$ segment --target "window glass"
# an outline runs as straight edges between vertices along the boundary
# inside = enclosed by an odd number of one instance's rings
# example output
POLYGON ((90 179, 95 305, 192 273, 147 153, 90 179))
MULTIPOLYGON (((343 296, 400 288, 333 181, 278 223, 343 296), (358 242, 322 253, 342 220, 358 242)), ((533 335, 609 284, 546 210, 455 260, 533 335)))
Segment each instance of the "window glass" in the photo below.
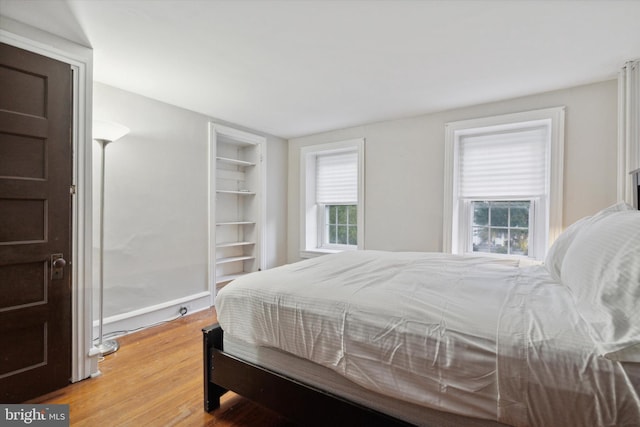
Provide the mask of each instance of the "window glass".
POLYGON ((357 205, 327 205, 325 208, 325 224, 326 236, 325 241, 326 245, 346 245, 357 246, 357 205))
POLYGON ((472 201, 472 251, 477 252, 528 256, 530 214, 532 205, 531 201, 472 201))

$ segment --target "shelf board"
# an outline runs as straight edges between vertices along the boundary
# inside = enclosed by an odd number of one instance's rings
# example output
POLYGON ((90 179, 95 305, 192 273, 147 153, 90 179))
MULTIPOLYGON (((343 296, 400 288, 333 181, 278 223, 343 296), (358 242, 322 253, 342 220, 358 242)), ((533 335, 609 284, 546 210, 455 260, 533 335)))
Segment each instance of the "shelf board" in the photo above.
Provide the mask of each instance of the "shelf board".
POLYGON ((228 222, 222 222, 216 223, 216 226, 222 226, 241 225, 255 225, 255 222, 253 221, 230 221, 228 222))
POLYGON ((245 241, 241 241, 239 242, 228 242, 220 243, 216 244, 216 248, 224 248, 242 246, 254 245, 255 243, 256 242, 245 241))
POLYGON ((250 272, 242 272, 238 273, 232 274, 216 277, 216 284, 224 283, 229 282, 245 275, 250 274, 250 272))
POLYGON ((229 257, 216 259, 216 263, 217 265, 222 264, 243 261, 255 259, 255 257, 253 256, 237 256, 233 257, 229 257))
POLYGON ((225 190, 216 190, 216 193, 230 194, 246 196, 251 196, 256 194, 255 192, 249 191, 226 190, 225 190))
POLYGON ((216 160, 220 161, 220 162, 234 165, 248 167, 257 165, 255 163, 231 158, 220 157, 216 157, 216 160))

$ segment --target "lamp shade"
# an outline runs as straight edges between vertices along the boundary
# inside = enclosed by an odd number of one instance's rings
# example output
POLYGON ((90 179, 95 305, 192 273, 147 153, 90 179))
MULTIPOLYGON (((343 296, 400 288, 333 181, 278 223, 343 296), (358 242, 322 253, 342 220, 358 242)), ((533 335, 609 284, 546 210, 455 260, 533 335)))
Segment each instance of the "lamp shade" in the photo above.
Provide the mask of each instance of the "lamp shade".
POLYGON ((93 120, 93 139, 107 141, 112 142, 117 140, 123 137, 129 133, 130 129, 122 125, 116 123, 100 120, 93 120))

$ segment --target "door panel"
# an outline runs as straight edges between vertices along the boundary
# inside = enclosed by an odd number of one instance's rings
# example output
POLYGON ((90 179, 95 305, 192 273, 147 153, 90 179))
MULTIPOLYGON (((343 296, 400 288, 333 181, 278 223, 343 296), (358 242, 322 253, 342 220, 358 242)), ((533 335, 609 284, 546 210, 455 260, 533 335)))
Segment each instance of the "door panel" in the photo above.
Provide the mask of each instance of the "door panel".
POLYGON ((69 65, 4 44, 0 44, 0 336, 3 342, 0 348, 0 403, 18 403, 67 385, 71 375, 71 281, 68 261, 61 279, 51 280, 51 254, 61 253, 69 261, 71 256, 71 199, 70 190, 72 173, 71 150, 71 70, 69 65))
POLYGON ((46 150, 45 151, 46 144, 44 138, 37 138, 18 135, 5 134, 2 144, 0 144, 0 176, 9 176, 17 178, 45 179, 44 169, 46 150))
POLYGON ((40 304, 46 303, 47 287, 48 283, 47 272, 47 262, 30 262, 7 265, 0 267, 0 283, 2 283, 2 293, 0 293, 0 312, 7 311, 22 306, 40 304))
POLYGON ((47 211, 46 200, 42 200, 0 199, 0 224, 3 224, 3 228, 0 232, 0 245, 13 244, 24 244, 45 241, 46 217, 47 211))

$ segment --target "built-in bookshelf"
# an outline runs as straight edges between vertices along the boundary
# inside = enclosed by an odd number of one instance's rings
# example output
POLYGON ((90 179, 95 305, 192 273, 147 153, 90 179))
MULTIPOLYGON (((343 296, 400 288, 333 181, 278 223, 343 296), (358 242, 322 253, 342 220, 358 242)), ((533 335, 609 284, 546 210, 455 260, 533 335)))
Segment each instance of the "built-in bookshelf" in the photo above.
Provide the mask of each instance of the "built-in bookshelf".
POLYGON ((263 195, 262 152, 265 139, 263 137, 212 123, 210 136, 211 158, 211 175, 210 180, 212 201, 210 208, 212 213, 210 237, 210 271, 213 285, 218 289, 238 277, 262 269, 262 234, 263 216, 262 201, 263 195))

